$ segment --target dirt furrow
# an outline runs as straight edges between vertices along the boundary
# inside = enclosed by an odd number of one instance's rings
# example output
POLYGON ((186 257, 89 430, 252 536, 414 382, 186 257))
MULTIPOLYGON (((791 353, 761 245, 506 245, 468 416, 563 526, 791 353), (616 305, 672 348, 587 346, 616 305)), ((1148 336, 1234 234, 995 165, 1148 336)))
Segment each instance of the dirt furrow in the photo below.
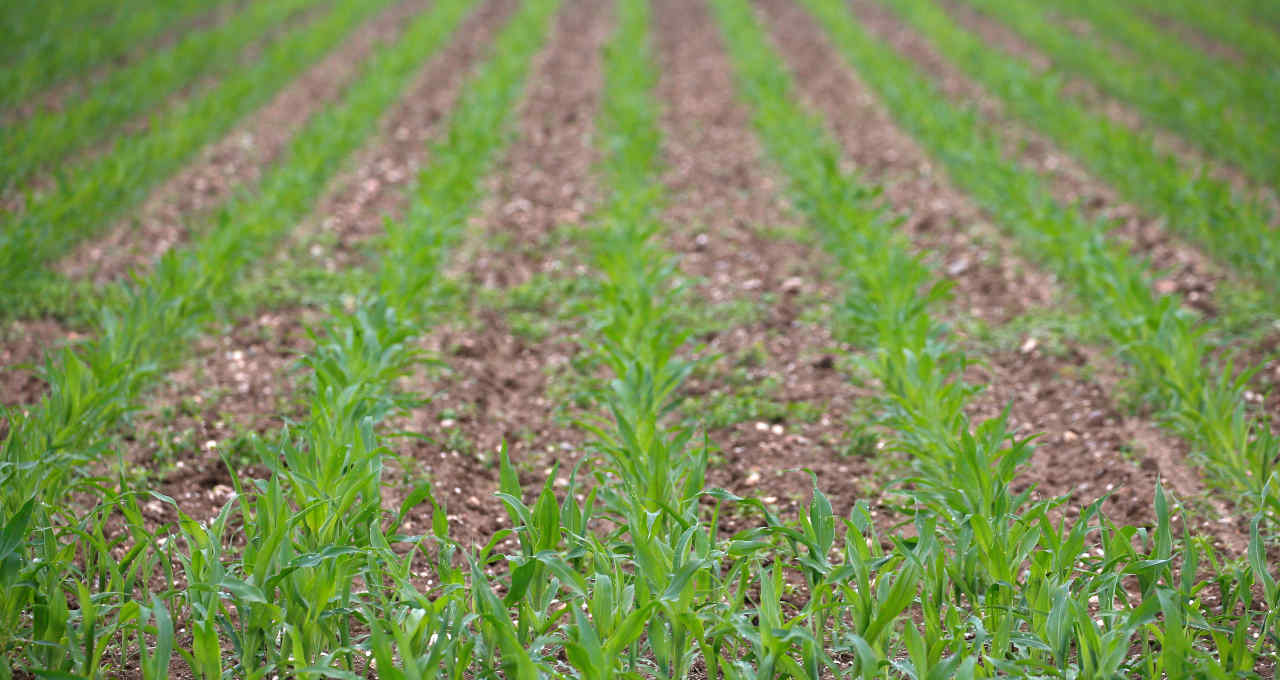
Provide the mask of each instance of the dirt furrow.
POLYGON ((507 288, 527 283, 535 274, 551 272, 564 265, 565 252, 547 251, 547 244, 557 227, 578 225, 599 198, 592 171, 597 155, 593 137, 602 84, 600 51, 607 40, 612 21, 606 8, 589 7, 580 2, 566 8, 556 35, 564 37, 543 53, 534 67, 539 75, 530 82, 520 109, 517 140, 507 151, 489 182, 489 189, 482 211, 483 233, 500 235, 510 241, 505 248, 476 247, 471 256, 456 260, 455 276, 469 280, 473 285, 491 288, 507 288))
POLYGON ((341 45, 279 92, 267 106, 258 110, 226 136, 201 153, 199 158, 153 192, 137 211, 117 224, 107 235, 81 245, 56 265, 56 269, 68 277, 90 277, 96 282, 115 280, 130 270, 143 269, 164 252, 185 242, 202 221, 201 216, 230 198, 237 189, 253 185, 286 148, 295 133, 314 114, 336 99, 359 72, 361 65, 378 46, 394 42, 412 17, 426 9, 429 0, 403 0, 357 28, 341 45))
POLYGON ((808 300, 829 299, 838 293, 829 273, 834 264, 812 245, 767 233, 768 229, 801 224, 802 219, 787 206, 781 181, 772 174, 753 133, 748 111, 735 97, 732 66, 705 5, 672 0, 655 2, 656 46, 661 75, 657 93, 663 105, 661 119, 669 203, 665 216, 671 248, 680 254, 681 271, 696 278, 695 297, 712 303, 749 302, 758 318, 727 320, 725 329, 702 338, 709 352, 723 356, 707 371, 696 372, 685 385, 686 396, 712 403, 717 398, 745 397, 770 384, 769 394, 755 396, 782 406, 782 411, 712 428, 710 435, 719 451, 708 474, 709 482, 745 495, 758 496, 786 512, 807 501, 812 482, 800 469, 809 468, 818 474, 838 513, 847 513, 853 502, 870 497, 878 479, 868 460, 846 454, 854 404, 868 395, 835 369, 834 352, 838 343, 821 324, 803 323, 799 317, 808 300), (786 405, 807 404, 808 417, 785 418, 786 405))
POLYGON ((47 384, 37 376, 38 364, 46 354, 50 354, 67 343, 75 341, 83 336, 56 320, 43 319, 14 322, 4 329, 3 338, 0 342, 0 407, 17 407, 35 402, 46 389, 47 384))
MULTIPOLYGON (((1054 355, 1028 341, 1019 352, 989 356, 985 365, 971 370, 967 376, 972 382, 991 386, 970 408, 972 417, 991 417, 1012 400, 1011 420, 1027 434, 1045 432, 1022 479, 1026 483, 1036 483, 1045 494, 1077 493, 1084 502, 1118 488, 1108 507, 1123 521, 1144 523, 1151 520, 1151 494, 1158 477, 1180 498, 1200 498, 1205 494, 1198 478, 1185 467, 1183 445, 1142 419, 1123 416, 1102 384, 1091 376, 1099 371, 1074 350, 1063 356, 1054 355)), ((946 260, 975 257, 965 254, 965 222, 982 217, 937 174, 918 172, 929 163, 919 148, 881 111, 869 89, 858 80, 809 15, 793 3, 782 0, 760 0, 759 5, 777 43, 796 76, 803 95, 834 124, 838 136, 855 161, 873 181, 884 181, 889 202, 897 209, 916 211, 933 209, 935 197, 951 197, 949 210, 938 208, 931 229, 912 228, 912 239, 947 254, 946 260), (915 174, 919 179, 908 183, 894 179, 915 174)), ((1042 278, 1029 272, 1026 279, 987 286, 963 286, 962 299, 971 298, 976 308, 1014 306, 1025 311, 1056 303, 1060 295, 1042 278), (1039 284, 1039 294, 1025 296, 1026 291, 1039 284)), ((1235 527, 1213 526, 1209 532, 1236 548, 1235 527)), ((1001 258, 1002 266, 1034 273, 1034 269, 1005 254, 1001 258)))
MULTIPOLYGON (((1276 219, 1280 219, 1280 201, 1272 188, 1261 187, 1236 167, 1211 159, 1179 136, 1149 123, 1137 109, 1102 92, 1090 82, 1077 76, 1070 76, 1065 79, 1064 92, 1077 97, 1093 110, 1105 115, 1115 122, 1150 136, 1159 150, 1175 157, 1182 166, 1197 169, 1204 168, 1214 178, 1227 183, 1241 196, 1256 196, 1270 207, 1276 219)), ((942 0, 942 4, 958 23, 980 37, 985 42, 1027 63, 1040 72, 1048 72, 1052 67, 1052 60, 1012 30, 990 17, 958 0, 942 0)))

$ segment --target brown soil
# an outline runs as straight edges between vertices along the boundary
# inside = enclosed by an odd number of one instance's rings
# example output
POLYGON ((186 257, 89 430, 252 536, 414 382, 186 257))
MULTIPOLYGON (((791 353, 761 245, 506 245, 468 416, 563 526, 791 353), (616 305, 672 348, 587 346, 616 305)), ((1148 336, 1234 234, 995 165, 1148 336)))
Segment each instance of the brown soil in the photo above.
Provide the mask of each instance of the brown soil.
POLYGON ((1009 427, 1023 436, 1038 434, 1034 455, 1017 482, 1018 490, 1035 485, 1038 497, 1069 496, 1068 510, 1081 508, 1097 499, 1108 497, 1102 508, 1111 521, 1146 527, 1154 522, 1153 502, 1157 481, 1162 481, 1168 494, 1203 510, 1186 519, 1199 525, 1202 535, 1213 537, 1227 555, 1243 556, 1249 530, 1247 513, 1235 511, 1209 495, 1201 478, 1187 463, 1188 445, 1143 418, 1125 414, 1111 398, 1118 386, 1113 376, 1089 377, 1104 360, 1072 347, 1063 355, 1051 355, 1038 348, 1029 351, 1005 352, 986 357, 984 365, 971 367, 965 376, 970 383, 989 386, 968 409, 975 420, 997 417, 1006 406, 1010 407, 1009 427))
POLYGON ((1000 132, 1010 156, 1048 179, 1054 196, 1064 204, 1079 204, 1090 215, 1110 219, 1116 225, 1112 234, 1133 244, 1136 255, 1149 258, 1156 269, 1169 272, 1157 286, 1161 293, 1178 292, 1193 306, 1209 313, 1215 312, 1210 299, 1216 284, 1223 276, 1221 269, 1200 251, 1182 242, 1165 229, 1162 218, 1144 214, 1135 207, 1123 201, 1112 188, 1092 175, 1070 156, 1061 152, 1052 142, 1006 115, 1001 102, 951 64, 917 33, 874 0, 853 0, 852 4, 860 22, 875 36, 885 41, 912 60, 933 79, 952 101, 974 103, 1000 132))
MULTIPOLYGON (((1084 360, 1076 349, 1068 357, 1051 357, 1029 347, 1026 355, 988 357, 989 366, 969 372, 970 382, 991 385, 985 396, 976 401, 969 414, 976 418, 994 417, 1008 401, 1013 401, 1012 419, 1028 432, 1048 432, 1038 443, 1036 456, 1024 475, 1025 482, 1038 484, 1049 495, 1079 490, 1079 500, 1089 501, 1105 492, 1107 483, 1124 489, 1122 499, 1108 503, 1117 520, 1146 524, 1152 519, 1151 500, 1156 477, 1160 476, 1178 497, 1200 499, 1205 493, 1197 478, 1185 468, 1183 445, 1141 420, 1123 418, 1108 398, 1105 386, 1080 374, 1097 370, 1100 360, 1084 360), (1126 460, 1124 451, 1143 449, 1138 461, 1126 460), (1078 463, 1082 449, 1094 458, 1087 467, 1078 463)), ((922 162, 922 154, 882 113, 875 115, 869 92, 844 68, 830 68, 832 63, 844 63, 826 40, 813 38, 822 33, 807 13, 783 1, 763 0, 760 5, 787 60, 792 65, 802 92, 833 120, 855 120, 857 125, 836 125, 838 136, 873 179, 885 181, 922 162), (868 111, 856 116, 847 115, 850 110, 868 111), (878 150, 879 157, 873 155, 858 148, 878 150)), ((1030 309, 1054 302, 1057 293, 1049 285, 1034 288, 1023 283, 962 288, 960 294, 973 300, 966 306, 1030 309)), ((890 202, 901 209, 928 204, 932 196, 946 195, 935 179, 933 184, 896 182, 886 190, 890 202)), ((939 229, 913 230, 913 239, 946 254, 953 243, 963 244, 947 221, 940 221, 939 229), (952 231, 951 238, 936 236, 937 231, 952 231)), ((1240 548, 1236 527, 1213 526, 1213 534, 1232 548, 1240 548)), ((873 19, 866 22, 886 34, 890 28, 873 19)), ((1017 261, 1006 255, 1000 259, 1007 263, 1017 261)))
MULTIPOLYGON (((321 321, 319 311, 297 309, 272 312, 237 322, 221 333, 203 336, 194 347, 197 358, 169 374, 161 388, 149 396, 146 409, 135 417, 123 437, 127 461, 162 477, 158 490, 174 499, 189 516, 202 520, 214 516, 231 497, 232 479, 220 456, 226 454, 244 477, 265 476, 245 438, 249 435, 266 436, 282 427, 286 419, 298 420, 307 413, 298 396, 304 375, 296 360, 313 346, 305 328, 321 321)), ((142 507, 148 519, 158 522, 177 520, 171 505, 149 502, 142 507)))
POLYGON ((557 272, 572 255, 561 250, 547 250, 553 232, 560 227, 579 225, 598 197, 591 170, 596 158, 593 136, 602 83, 600 52, 608 38, 611 22, 606 8, 586 8, 580 2, 565 8, 550 47, 540 54, 519 111, 518 136, 489 179, 487 196, 481 209, 481 243, 471 238, 453 265, 455 277, 468 280, 473 286, 502 289, 526 283, 534 274, 557 272), (504 241, 504 247, 494 248, 491 243, 494 238, 504 241))
MULTIPOLYGON (((1127 104, 1103 93, 1095 86, 1083 78, 1072 76, 1065 80, 1064 92, 1079 98, 1086 106, 1107 116, 1117 123, 1151 136, 1157 149, 1176 158, 1183 167, 1194 169, 1206 169, 1212 177, 1227 183, 1240 195, 1257 197, 1269 207, 1276 219, 1280 219, 1280 203, 1273 188, 1260 186, 1236 167, 1210 159, 1193 145, 1179 137, 1148 122, 1138 110, 1127 104)), ((983 41, 1025 61, 1038 71, 1045 72, 1052 68, 1052 60, 1016 33, 996 20, 958 0, 943 0, 942 4, 959 24, 981 37, 983 41)))
POLYGON ((359 72, 359 67, 377 46, 395 41, 411 18, 425 9, 425 0, 403 0, 361 26, 333 52, 307 70, 228 135, 203 152, 196 161, 155 190, 139 210, 104 236, 81 245, 57 265, 57 270, 70 277, 90 277, 98 283, 116 279, 133 269, 144 269, 164 252, 185 242, 201 224, 199 217, 228 199, 237 189, 256 183, 268 167, 280 156, 293 136, 311 116, 336 98, 359 72))

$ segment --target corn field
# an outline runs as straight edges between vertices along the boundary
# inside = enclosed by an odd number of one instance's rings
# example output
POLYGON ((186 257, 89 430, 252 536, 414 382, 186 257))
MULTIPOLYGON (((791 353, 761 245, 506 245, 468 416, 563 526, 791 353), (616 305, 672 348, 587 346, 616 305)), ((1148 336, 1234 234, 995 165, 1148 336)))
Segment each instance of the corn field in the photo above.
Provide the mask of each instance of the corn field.
POLYGON ((65 0, 12 0, 0 19, 0 679, 621 678, 1273 678, 1280 655, 1280 172, 1280 5, 1261 0, 559 0, 65 0))

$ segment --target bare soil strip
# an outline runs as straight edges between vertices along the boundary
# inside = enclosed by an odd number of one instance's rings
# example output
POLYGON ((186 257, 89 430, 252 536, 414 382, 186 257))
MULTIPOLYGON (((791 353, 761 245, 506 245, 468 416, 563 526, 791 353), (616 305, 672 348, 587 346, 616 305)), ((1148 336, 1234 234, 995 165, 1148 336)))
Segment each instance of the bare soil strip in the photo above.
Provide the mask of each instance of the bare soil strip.
POLYGON ((46 319, 16 322, 4 330, 3 340, 0 344, 0 407, 14 407, 33 403, 45 392, 47 385, 38 376, 35 370, 18 367, 23 366, 39 367, 34 365, 47 353, 79 338, 78 334, 55 320, 46 319))
POLYGON ((972 201, 949 184, 942 172, 907 134, 899 130, 868 88, 846 69, 833 67, 833 52, 823 31, 799 11, 772 12, 773 5, 767 5, 771 19, 782 23, 774 35, 784 56, 816 111, 822 111, 856 167, 884 186, 888 205, 908 216, 904 226, 922 252, 927 253, 955 286, 956 308, 989 322, 1000 323, 1032 309, 1052 304, 1060 295, 1051 278, 1009 253, 1012 249, 972 201))
MULTIPOLYGON (((1265 202, 1277 214, 1280 203, 1274 189, 1260 186, 1237 168, 1222 162, 1210 159, 1181 137, 1149 123, 1138 110, 1123 102, 1103 93, 1090 82, 1077 76, 1069 76, 1063 91, 1079 98, 1094 110, 1131 129, 1150 134, 1157 149, 1173 156, 1185 167, 1206 169, 1212 177, 1228 183, 1239 195, 1254 195, 1265 202)), ((1045 72, 1052 68, 1052 60, 1009 28, 958 0, 942 0, 942 4, 958 23, 982 38, 986 42, 1026 62, 1038 71, 1045 72)), ((863 16, 861 8, 865 3, 859 3, 859 17, 863 16)))
MULTIPOLYGON (((1012 400, 1011 420, 1026 433, 1047 433, 1037 444, 1036 452, 1022 479, 1035 484, 1046 495, 1075 494, 1077 501, 1088 502, 1112 489, 1117 491, 1105 508, 1118 521, 1146 524, 1152 520, 1151 498, 1158 477, 1180 498, 1203 498, 1205 492, 1197 476, 1183 464, 1183 445, 1142 419, 1123 417, 1102 384, 1088 377, 1097 370, 1075 349, 1067 357, 1051 356, 1036 346, 1024 345, 1025 352, 987 357, 987 365, 970 370, 968 379, 990 387, 970 408, 971 417, 991 417, 1012 400)), ((928 163, 921 152, 879 109, 867 87, 856 78, 809 15, 786 0, 761 0, 759 5, 806 98, 830 120, 855 162, 874 180, 884 181, 890 204, 902 210, 930 206, 935 196, 956 196, 941 177, 927 175, 914 182, 893 181, 928 163)), ((964 247, 963 224, 976 217, 971 207, 955 215, 939 209, 936 228, 911 230, 913 239, 946 254, 947 260, 966 256, 951 249, 964 247), (951 237, 936 234, 951 231, 951 237)), ((960 294, 973 298, 975 307, 1016 305, 1021 310, 1054 303, 1060 295, 1049 286, 1033 299, 1015 299, 1024 293, 1023 284, 1000 287, 974 286, 960 294)), ((1214 525, 1204 528, 1232 549, 1242 548, 1238 527, 1214 525)), ((1005 254, 1001 259, 1014 269, 1034 270, 1005 254)), ((968 201, 958 197, 953 205, 968 205, 968 201)))
POLYGON ((134 215, 122 221, 105 236, 81 245, 56 265, 57 270, 68 277, 91 277, 96 283, 118 279, 131 269, 143 269, 164 252, 185 242, 200 223, 199 216, 227 200, 237 189, 253 185, 276 159, 308 118, 335 99, 359 72, 359 67, 379 45, 393 42, 414 15, 426 10, 428 0, 404 0, 359 27, 343 44, 281 91, 269 104, 241 123, 236 129, 202 153, 199 160, 188 166, 155 191, 134 215))
POLYGON ((536 273, 554 271, 569 254, 546 252, 545 245, 556 228, 581 224, 589 209, 599 198, 591 168, 597 159, 593 134, 602 86, 600 52, 607 40, 612 22, 608 8, 585 8, 580 1, 565 8, 557 28, 557 41, 540 55, 521 106, 516 138, 489 180, 489 189, 482 211, 483 234, 510 237, 510 245, 498 249, 470 242, 468 249, 478 245, 467 257, 455 260, 455 275, 476 286, 501 289, 527 283, 536 273))
MULTIPOLYGON (((582 456, 583 431, 555 424, 555 407, 548 390, 548 376, 578 351, 572 328, 537 343, 513 332, 499 311, 479 308, 468 324, 445 324, 427 339, 427 350, 449 365, 446 373, 416 377, 408 387, 432 402, 413 412, 402 428, 426 438, 406 441, 402 449, 433 482, 438 499, 447 503, 453 537, 467 544, 483 544, 502 527, 506 514, 495 495, 498 483, 498 451, 505 440, 527 489, 540 488, 554 461, 565 463, 559 478, 566 481, 571 463, 582 456)), ((513 247, 496 248, 474 243, 463 245, 467 253, 456 276, 477 286, 504 288, 525 282, 536 273, 560 270, 565 254, 520 245, 546 243, 550 231, 559 225, 578 221, 589 209, 596 193, 590 172, 596 157, 592 137, 602 87, 601 52, 613 22, 607 4, 584 0, 571 0, 560 11, 549 43, 536 60, 519 112, 518 135, 493 174, 494 187, 474 228, 485 240, 512 241, 513 247)), ((428 516, 410 520, 429 522, 428 516)))

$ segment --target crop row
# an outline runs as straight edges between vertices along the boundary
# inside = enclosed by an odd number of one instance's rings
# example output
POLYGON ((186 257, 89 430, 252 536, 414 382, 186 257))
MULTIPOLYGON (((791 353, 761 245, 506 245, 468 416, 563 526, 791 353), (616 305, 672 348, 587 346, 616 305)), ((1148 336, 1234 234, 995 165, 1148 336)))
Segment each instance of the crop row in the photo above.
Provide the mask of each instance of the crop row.
POLYGON ((0 174, 7 188, 21 187, 33 173, 49 167, 74 151, 86 148, 115 132, 117 126, 163 102, 165 97, 194 81, 203 74, 225 72, 233 67, 244 47, 261 38, 296 11, 304 8, 313 0, 287 0, 253 5, 216 28, 188 35, 175 45, 110 74, 67 105, 55 111, 43 112, 6 128, 4 141, 0 146, 0 174))
MULTIPOLYGON (((228 206, 219 227, 184 251, 166 254, 146 279, 120 286, 100 315, 93 340, 50 361, 45 376, 50 385, 49 395, 26 415, 10 414, 11 431, 5 442, 3 463, 6 511, 15 514, 23 503, 35 508, 31 527, 53 527, 57 509, 69 492, 82 485, 77 472, 98 469, 106 432, 136 405, 139 395, 182 354, 183 339, 198 331, 221 301, 219 295, 245 264, 264 254, 305 214, 341 161, 372 132, 381 113, 394 101, 425 58, 448 37, 470 4, 465 0, 438 3, 434 11, 415 20, 398 44, 383 49, 366 65, 362 77, 340 101, 316 116, 294 140, 285 159, 264 181, 258 195, 242 197, 228 206)), ((65 657, 70 646, 65 626, 32 631, 26 645, 42 641, 50 646, 33 645, 32 651, 51 654, 38 664, 53 668, 68 662, 94 668, 98 659, 65 657)), ((54 579, 40 589, 15 590, 6 625, 15 637, 24 608, 60 598, 61 583, 54 579)), ((45 555, 28 564, 54 563, 54 555, 45 555)), ((59 552, 70 549, 52 543, 46 549, 59 552)), ((12 637, 5 647, 18 644, 12 637)), ((21 571, 9 578, 22 579, 21 571)))
POLYGON ((1192 83, 1165 77, 1155 77, 1146 69, 1118 59, 1103 49, 1080 49, 1080 41, 1048 16, 1041 7, 1004 0, 964 0, 969 4, 1007 24, 1052 59, 1055 67, 1065 73, 1081 75, 1106 93, 1136 106, 1147 119, 1184 137, 1211 156, 1236 165, 1263 186, 1274 187, 1280 184, 1273 142, 1276 138, 1274 115, 1260 120, 1242 115, 1237 109, 1243 104, 1240 100, 1222 101, 1211 88, 1199 89, 1192 83))
MULTIPOLYGON (((917 471, 910 494, 916 502, 919 541, 895 540, 895 549, 881 562, 884 572, 862 567, 864 621, 876 621, 876 604, 897 617, 910 605, 920 606, 925 628, 917 633, 904 626, 900 640, 917 676, 972 675, 976 658, 986 658, 997 672, 1021 674, 1052 666, 1063 672, 1074 663, 1083 674, 1111 675, 1123 667, 1129 644, 1147 645, 1139 611, 1160 609, 1156 602, 1173 600, 1156 583, 1173 584, 1172 572, 1149 575, 1138 606, 1117 602, 1115 567, 1148 559, 1167 560, 1168 526, 1162 526, 1137 552, 1094 508, 1051 529, 1047 522, 1052 501, 1031 502, 1027 493, 1013 494, 1009 485, 1029 455, 1030 440, 1009 435, 1004 416, 980 423, 969 423, 963 407, 975 390, 959 377, 968 359, 946 340, 945 329, 928 314, 946 290, 898 240, 885 216, 867 212, 872 193, 839 170, 838 160, 819 123, 794 106, 789 82, 767 50, 765 38, 745 7, 730 0, 715 3, 724 18, 726 39, 739 66, 749 98, 758 102, 756 121, 768 146, 791 178, 797 203, 826 234, 824 240, 849 272, 839 336, 873 350, 866 362, 887 393, 885 421, 917 471), (1109 559, 1095 562, 1083 553, 1087 536, 1103 545, 1109 559)), ((855 651, 864 664, 876 659, 875 671, 897 658, 887 635, 855 651)), ((1178 673, 1186 659, 1147 651, 1142 673, 1178 673)), ((1188 653, 1194 631, 1165 629, 1166 641, 1185 635, 1179 653, 1188 653)), ((845 15, 827 15, 816 0, 808 4, 837 26, 845 15)), ((928 95, 914 82, 897 80, 899 87, 928 95)), ((1165 610, 1169 622, 1197 614, 1165 610)), ((1165 515, 1163 495, 1156 497, 1157 515, 1165 515)), ((905 673, 906 661, 895 663, 905 673)))
POLYGON ((893 0, 889 3, 953 62, 1003 100, 1012 113, 1053 139, 1060 148, 1076 156, 1130 201, 1167 220, 1167 228, 1188 238, 1213 256, 1264 283, 1271 291, 1280 291, 1280 246, 1266 210, 1244 196, 1236 196, 1226 183, 1180 165, 1176 160, 1155 150, 1144 135, 1082 105, 1064 94, 1062 80, 1038 74, 1015 56, 997 50, 964 29, 933 3, 913 0, 893 0))
POLYGON ((74 75, 128 54, 164 29, 216 8, 221 0, 182 0, 158 6, 133 0, 105 6, 97 2, 16 3, 6 8, 0 50, 0 61, 5 67, 0 76, 0 109, 7 109, 20 103, 27 97, 74 75))
POLYGON ((23 209, 4 215, 0 244, 0 302, 9 317, 28 315, 38 308, 40 296, 33 294, 53 285, 57 276, 42 267, 79 241, 104 229, 109 223, 140 201, 155 184, 167 177, 206 144, 222 135, 243 115, 254 109, 308 65, 328 52, 365 19, 392 1, 379 0, 367 3, 342 3, 313 23, 292 29, 287 35, 271 43, 252 64, 219 81, 214 88, 163 112, 144 133, 123 138, 111 152, 63 173, 64 179, 44 192, 27 195, 23 209))
POLYGON ((1248 63, 1257 68, 1274 70, 1280 61, 1280 37, 1273 31, 1261 30, 1255 21, 1238 11, 1216 11, 1213 7, 1191 0, 1133 0, 1134 9, 1179 22, 1205 32, 1210 38, 1243 54, 1248 63))
POLYGON ((976 199, 1018 242, 1027 256, 1056 272, 1085 305, 1085 314, 1111 341, 1113 349, 1132 367, 1133 376, 1148 403, 1159 405, 1169 425, 1192 444, 1210 477, 1232 490, 1250 508, 1280 504, 1280 483, 1273 481, 1280 452, 1280 441, 1265 419, 1251 413, 1243 396, 1252 371, 1235 374, 1231 365, 1207 365, 1204 351, 1207 327, 1181 306, 1177 297, 1157 295, 1144 262, 1106 239, 1104 223, 1088 220, 1076 209, 1062 206, 1052 198, 1042 178, 1004 157, 999 137, 973 108, 950 104, 931 81, 892 48, 873 39, 855 23, 849 10, 836 0, 807 1, 839 47, 899 121, 948 170, 955 183, 976 199))
POLYGON ((1170 81, 1183 84, 1199 106, 1211 111, 1222 110, 1241 122, 1248 120, 1261 126, 1256 128, 1245 128, 1245 132, 1266 132, 1260 139, 1275 140, 1277 131, 1273 114, 1277 99, 1278 73, 1273 69, 1254 69, 1238 65, 1232 61, 1189 49, 1177 35, 1161 29, 1145 17, 1120 4, 1087 1, 1078 3, 1057 3, 1057 7, 1073 16, 1088 20, 1109 43, 1122 45, 1133 54, 1141 55, 1140 65, 1170 81))

